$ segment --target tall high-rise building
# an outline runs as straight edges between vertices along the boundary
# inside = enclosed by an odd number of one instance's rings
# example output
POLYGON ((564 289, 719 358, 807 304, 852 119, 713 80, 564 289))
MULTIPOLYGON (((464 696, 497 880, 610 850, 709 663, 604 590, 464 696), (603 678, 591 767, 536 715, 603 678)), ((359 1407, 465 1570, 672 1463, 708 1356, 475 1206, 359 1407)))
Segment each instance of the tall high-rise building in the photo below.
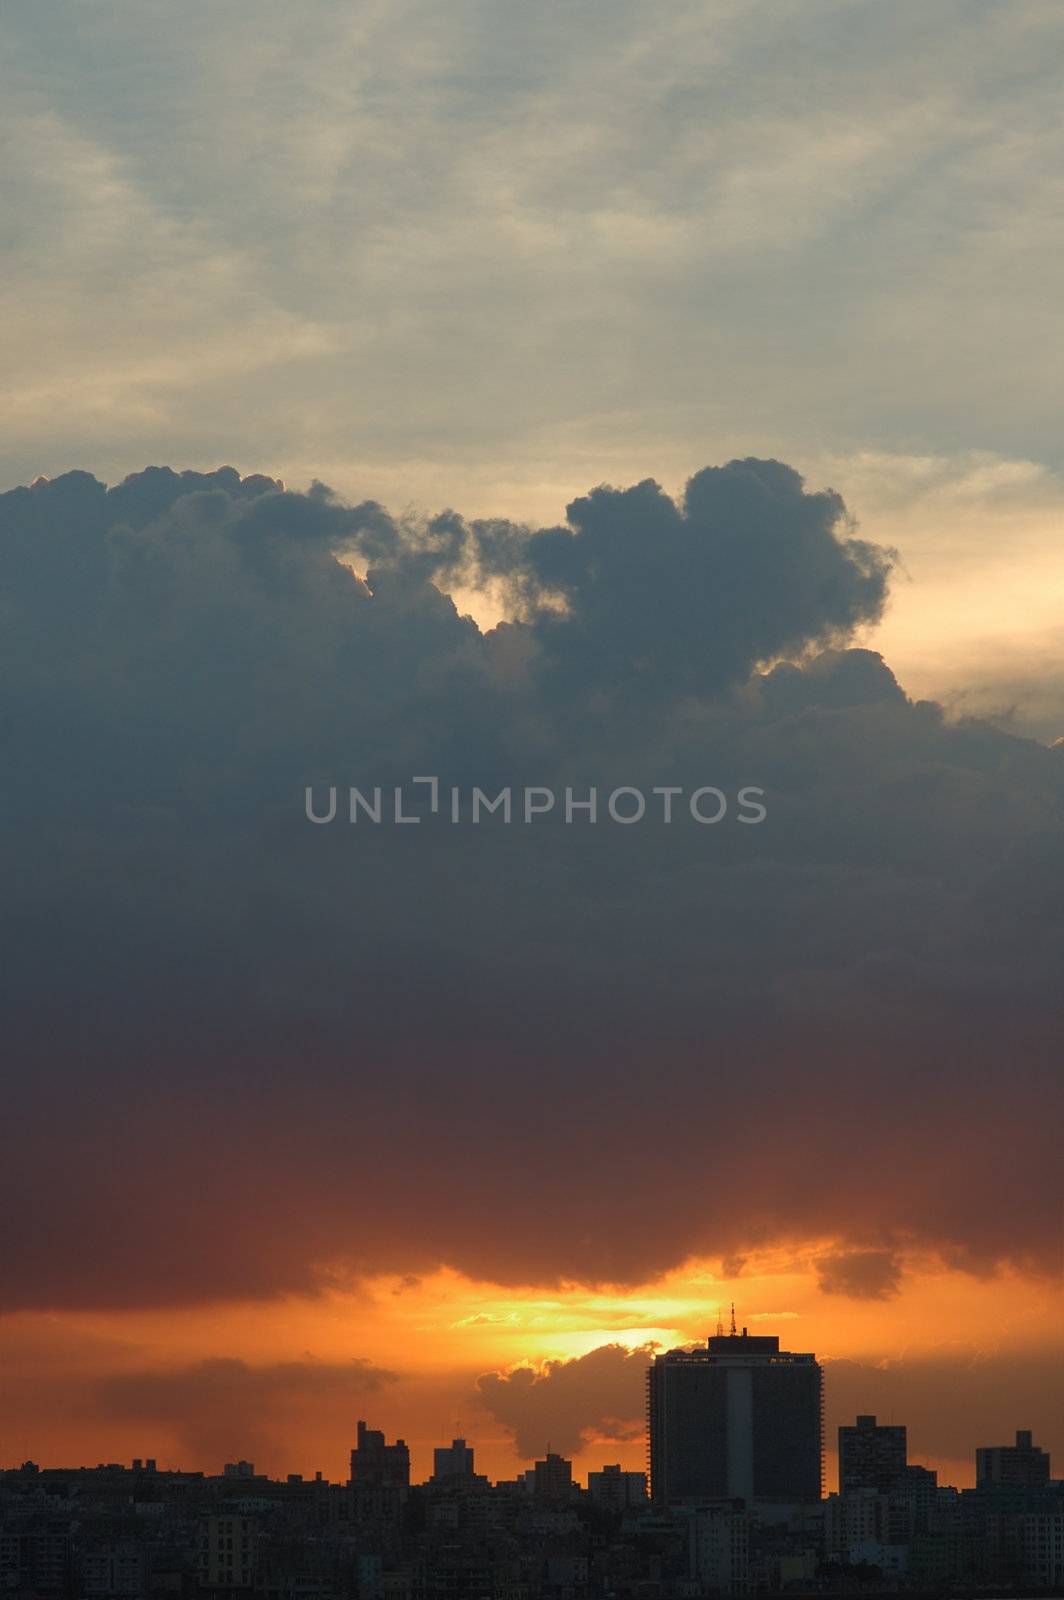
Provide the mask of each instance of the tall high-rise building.
POLYGON ((1003 1484, 1028 1488, 1036 1488, 1048 1484, 1050 1477, 1050 1455, 1032 1443, 1032 1433, 1028 1430, 1017 1430, 1015 1445, 977 1448, 976 1455, 977 1486, 982 1487, 994 1484, 1003 1484))
POLYGON ((839 1490, 844 1495, 852 1491, 870 1489, 886 1493, 898 1486, 905 1478, 907 1462, 907 1431, 904 1425, 880 1425, 874 1415, 858 1415, 853 1426, 840 1426, 838 1432, 839 1454, 839 1490))
POLYGON ((822 1371, 814 1355, 781 1351, 776 1336, 752 1336, 734 1331, 709 1338, 705 1348, 674 1350, 657 1356, 648 1371, 648 1412, 652 1496, 665 1503, 723 1500, 802 1503, 822 1498, 822 1371))

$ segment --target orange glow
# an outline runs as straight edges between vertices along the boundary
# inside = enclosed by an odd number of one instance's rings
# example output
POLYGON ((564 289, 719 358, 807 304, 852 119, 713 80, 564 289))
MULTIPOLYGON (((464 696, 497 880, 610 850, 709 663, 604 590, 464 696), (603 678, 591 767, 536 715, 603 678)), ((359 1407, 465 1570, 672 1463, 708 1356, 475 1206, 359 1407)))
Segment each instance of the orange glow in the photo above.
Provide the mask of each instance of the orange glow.
MULTIPOLYGON (((718 1264, 694 1262, 652 1283, 621 1291, 575 1285, 513 1289, 476 1282, 446 1268, 418 1280, 386 1275, 357 1283, 334 1280, 315 1297, 160 1311, 22 1314, 0 1321, 0 1339, 11 1378, 37 1397, 19 1436, 19 1423, 9 1431, 9 1451, 49 1462, 116 1459, 151 1453, 173 1464, 217 1470, 220 1462, 188 1460, 171 1431, 145 1436, 145 1425, 95 1414, 89 1405, 42 1406, 40 1389, 58 1352, 69 1352, 85 1394, 105 1373, 167 1371, 221 1356, 236 1357, 253 1367, 282 1362, 338 1363, 360 1356, 398 1376, 361 1400, 359 1413, 411 1444, 415 1479, 428 1474, 432 1447, 460 1430, 477 1446, 479 1471, 510 1477, 524 1465, 507 1430, 484 1408, 475 1384, 481 1373, 580 1357, 604 1345, 663 1347, 703 1339, 734 1298, 739 1321, 778 1333, 786 1347, 814 1350, 827 1364, 829 1423, 834 1421, 832 1362, 860 1363, 870 1371, 868 1409, 876 1409, 870 1375, 948 1354, 967 1370, 1008 1353, 1033 1358, 1054 1348, 1064 1312, 1064 1286, 1009 1275, 987 1280, 937 1268, 932 1261, 912 1262, 897 1294, 890 1299, 853 1301, 818 1289, 814 1262, 827 1243, 761 1252, 747 1260, 740 1276, 724 1277, 718 1264)), ((322 1468, 332 1478, 343 1478, 356 1415, 289 1420, 277 1457, 258 1464, 271 1473, 322 1468)), ((970 1457, 981 1436, 948 1453, 929 1449, 926 1419, 908 1413, 912 1457, 940 1467, 944 1481, 971 1482, 970 1457)), ((575 1457, 578 1476, 610 1459, 637 1468, 645 1461, 643 1440, 589 1437, 575 1457)), ((1029 1418, 1018 1399, 1014 1426, 1030 1424, 1044 1433, 1054 1420, 1050 1403, 1029 1418)), ((851 1367, 846 1384, 861 1407, 862 1375, 851 1367)))

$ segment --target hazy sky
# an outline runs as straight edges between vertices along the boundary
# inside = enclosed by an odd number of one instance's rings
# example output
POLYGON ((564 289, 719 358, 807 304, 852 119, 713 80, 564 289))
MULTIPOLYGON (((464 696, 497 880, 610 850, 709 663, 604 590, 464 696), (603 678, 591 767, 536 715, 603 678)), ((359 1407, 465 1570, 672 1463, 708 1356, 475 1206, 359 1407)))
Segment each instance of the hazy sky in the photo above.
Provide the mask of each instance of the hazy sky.
POLYGON ((734 0, 362 0, 11 0, 0 19, 5 201, 5 340, 0 481, 11 484, 79 465, 112 479, 149 462, 268 471, 300 486, 316 476, 354 497, 551 522, 589 484, 654 476, 673 489, 706 461, 775 454, 841 491, 871 537, 900 545, 912 583, 898 588, 882 641, 908 687, 1014 713, 1042 737, 1064 731, 1054 590, 1059 583, 1061 342, 1057 277, 1064 246, 1063 18, 1056 0, 734 0))
POLYGON ((1055 0, 298 0, 10 0, 0 15, 2 245, 0 455, 0 495, 0 724, 6 732, 1 963, 10 1080, 1 1174, 20 1225, 0 1258, 3 1459, 148 1456, 204 1467, 249 1454, 270 1470, 340 1470, 358 1415, 413 1440, 418 1467, 458 1423, 503 1473, 553 1441, 587 1465, 642 1462, 642 1348, 706 1334, 719 1302, 829 1360, 830 1421, 877 1409, 912 1423, 915 1453, 967 1482, 973 1449, 1029 1425, 1061 1460, 1060 974, 1064 726, 1060 265, 1064 252, 1064 11, 1055 0), (301 811, 305 783, 396 781, 425 769, 468 783, 767 782, 774 809, 766 829, 500 834, 310 830, 301 811), (284 478, 136 476, 147 464, 284 478))

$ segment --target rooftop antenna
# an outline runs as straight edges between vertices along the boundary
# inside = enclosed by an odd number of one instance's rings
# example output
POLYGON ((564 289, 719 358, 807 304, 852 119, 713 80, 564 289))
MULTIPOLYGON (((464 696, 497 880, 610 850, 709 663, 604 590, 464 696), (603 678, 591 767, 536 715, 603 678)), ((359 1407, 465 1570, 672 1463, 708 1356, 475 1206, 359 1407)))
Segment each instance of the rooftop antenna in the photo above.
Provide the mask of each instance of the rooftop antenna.
POLYGON ((731 1337, 737 1337, 737 1331, 734 1301, 731 1304, 730 1329, 730 1333, 731 1337))
POLYGON ((721 1312, 721 1308, 718 1304, 717 1310, 716 1335, 718 1338, 723 1336, 724 1332, 724 1327, 721 1312))

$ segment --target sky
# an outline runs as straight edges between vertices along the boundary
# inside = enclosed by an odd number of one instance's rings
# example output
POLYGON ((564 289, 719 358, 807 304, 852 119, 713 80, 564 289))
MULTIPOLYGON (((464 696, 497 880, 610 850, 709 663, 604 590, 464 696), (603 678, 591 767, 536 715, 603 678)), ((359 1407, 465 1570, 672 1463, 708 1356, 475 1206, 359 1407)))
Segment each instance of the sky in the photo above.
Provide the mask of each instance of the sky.
POLYGON ((588 1466, 641 1463, 645 1351, 706 1336, 721 1305, 827 1360, 830 1425, 869 1409, 909 1423, 915 1456, 968 1483, 975 1449, 1027 1426, 1063 1461, 1064 1194, 1059 1183, 1063 672, 1059 317, 1064 19, 1056 3, 703 0, 364 0, 11 0, 0 20, 4 272, 0 284, 0 726, 5 727, 3 969, 9 1040, 3 1174, 13 1238, 0 1263, 0 1460, 160 1458, 204 1468, 249 1455, 270 1471, 343 1471, 357 1416, 409 1438, 420 1471, 432 1445, 464 1431, 493 1475, 510 1475, 551 1443, 588 1466), (423 771, 454 784, 764 786, 765 826, 458 828, 313 828, 302 813, 305 786, 397 784, 423 771))

